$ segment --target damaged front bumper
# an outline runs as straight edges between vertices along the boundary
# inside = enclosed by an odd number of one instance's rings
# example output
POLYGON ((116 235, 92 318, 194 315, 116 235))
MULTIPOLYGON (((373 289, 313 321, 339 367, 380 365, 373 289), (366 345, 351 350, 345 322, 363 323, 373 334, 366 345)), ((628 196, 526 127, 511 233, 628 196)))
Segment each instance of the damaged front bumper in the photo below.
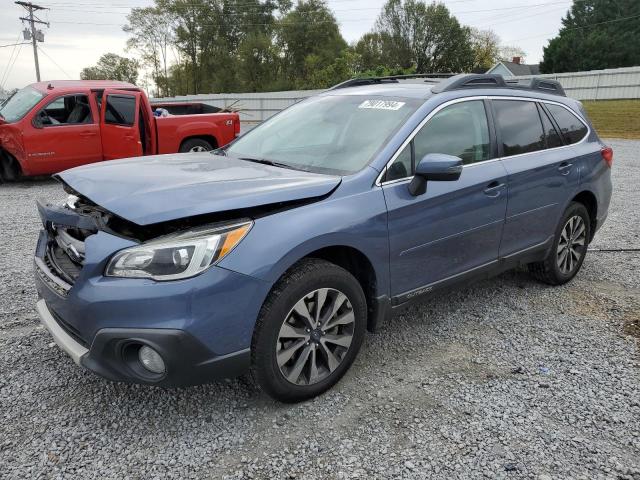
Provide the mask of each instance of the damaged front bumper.
POLYGON ((113 253, 138 243, 103 231, 95 219, 71 210, 39 204, 38 208, 43 222, 35 257, 35 280, 40 299, 36 307, 41 320, 59 346, 78 364, 110 380, 169 386, 179 386, 203 383, 216 378, 236 376, 246 371, 249 365, 249 349, 254 325, 261 305, 268 292, 269 285, 261 280, 215 266, 192 278, 176 281, 158 282, 148 279, 104 277, 103 272, 113 253), (62 248, 67 244, 58 241, 57 232, 65 228, 78 229, 91 233, 82 239, 81 263, 77 272, 60 272, 56 263, 60 259, 50 258, 52 248, 62 248), (160 353, 167 366, 163 375, 149 375, 138 367, 135 351, 145 344, 160 353))

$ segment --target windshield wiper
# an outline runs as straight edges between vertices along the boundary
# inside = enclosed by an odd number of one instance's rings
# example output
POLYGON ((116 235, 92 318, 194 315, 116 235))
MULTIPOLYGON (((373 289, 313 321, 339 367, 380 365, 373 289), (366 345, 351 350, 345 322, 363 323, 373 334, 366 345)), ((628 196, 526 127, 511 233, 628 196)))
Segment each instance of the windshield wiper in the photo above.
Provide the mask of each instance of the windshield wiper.
POLYGON ((296 170, 296 168, 290 165, 266 159, 261 158, 247 157, 239 157, 240 160, 250 161, 250 162, 262 164, 272 166, 283 168, 292 169, 296 170))

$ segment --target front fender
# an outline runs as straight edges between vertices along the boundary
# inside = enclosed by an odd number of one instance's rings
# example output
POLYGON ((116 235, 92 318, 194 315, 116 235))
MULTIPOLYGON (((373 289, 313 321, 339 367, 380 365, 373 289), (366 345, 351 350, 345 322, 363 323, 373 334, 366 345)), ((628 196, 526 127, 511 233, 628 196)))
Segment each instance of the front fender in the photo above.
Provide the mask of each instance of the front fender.
POLYGON ((387 295, 389 291, 389 254, 386 206, 381 188, 374 189, 353 195, 331 198, 257 219, 251 231, 232 253, 221 262, 219 266, 261 279, 273 284, 294 264, 315 251, 328 247, 344 246, 356 249, 368 258, 374 269, 376 276, 376 295, 387 295))

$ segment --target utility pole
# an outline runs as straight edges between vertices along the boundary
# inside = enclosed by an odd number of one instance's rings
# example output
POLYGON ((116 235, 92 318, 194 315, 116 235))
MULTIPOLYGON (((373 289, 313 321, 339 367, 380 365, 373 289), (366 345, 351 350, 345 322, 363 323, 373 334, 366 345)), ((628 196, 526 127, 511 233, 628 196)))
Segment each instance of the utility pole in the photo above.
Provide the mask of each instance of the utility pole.
POLYGON ((20 5, 26 9, 28 13, 28 17, 20 17, 20 20, 28 22, 30 25, 30 29, 29 33, 25 32, 25 39, 29 40, 28 36, 32 41, 37 82, 41 82, 37 47, 37 41, 44 42, 44 34, 40 31, 36 31, 35 24, 43 24, 49 27, 48 23, 41 20, 34 16, 34 12, 40 10, 45 10, 46 8, 29 2, 19 1, 15 1, 15 4, 20 5))

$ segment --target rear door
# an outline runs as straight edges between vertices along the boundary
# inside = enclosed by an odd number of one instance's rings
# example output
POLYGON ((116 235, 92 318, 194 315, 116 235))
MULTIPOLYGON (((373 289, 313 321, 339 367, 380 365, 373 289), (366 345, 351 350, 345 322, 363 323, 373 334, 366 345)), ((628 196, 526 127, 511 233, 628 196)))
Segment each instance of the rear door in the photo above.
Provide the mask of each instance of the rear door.
POLYGON ((574 153, 571 148, 565 148, 562 138, 542 106, 537 101, 521 99, 493 99, 492 103, 496 124, 496 129, 503 162, 509 176, 509 189, 506 219, 500 253, 501 258, 525 250, 544 246, 553 235, 563 209, 567 201, 575 192, 579 183, 579 170, 572 157, 574 153))
POLYGON ((105 160, 139 156, 143 155, 143 148, 141 140, 141 122, 145 121, 140 117, 140 109, 142 93, 130 91, 108 89, 103 92, 101 104, 101 131, 103 156, 105 160))
POLYGON ((497 156, 491 134, 492 126, 488 119, 484 100, 472 99, 448 105, 433 114, 415 136, 400 152, 389 166, 381 182, 388 210, 391 291, 395 303, 401 303, 433 288, 442 282, 491 264, 497 261, 507 202, 506 171, 497 156), (428 153, 444 153, 460 157, 465 164, 460 178, 456 181, 429 181, 424 195, 412 196, 407 189, 418 161, 428 153))

